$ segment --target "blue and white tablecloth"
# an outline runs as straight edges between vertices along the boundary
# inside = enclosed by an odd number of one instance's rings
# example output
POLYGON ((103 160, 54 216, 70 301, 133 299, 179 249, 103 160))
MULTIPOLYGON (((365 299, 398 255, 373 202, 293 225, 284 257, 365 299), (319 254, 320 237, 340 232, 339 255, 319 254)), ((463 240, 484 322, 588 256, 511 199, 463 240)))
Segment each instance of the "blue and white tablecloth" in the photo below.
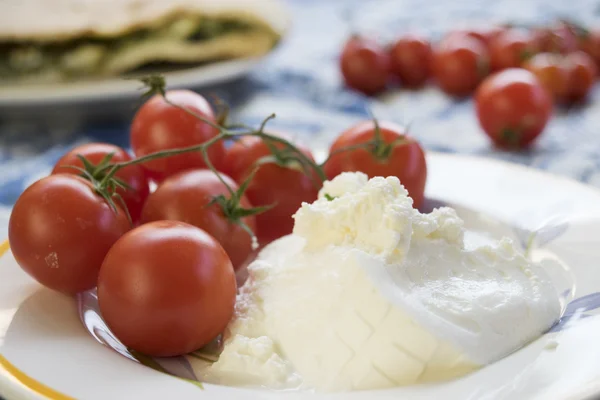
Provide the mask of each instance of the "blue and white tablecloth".
MULTIPOLYGON (((472 21, 489 21, 530 23, 549 21, 558 16, 573 18, 587 24, 600 26, 600 3, 596 0, 449 0, 294 0, 289 3, 294 25, 277 50, 258 68, 246 78, 217 88, 218 92, 234 105, 234 119, 255 123, 274 111, 278 115, 272 126, 291 133, 311 145, 323 144, 356 121, 367 117, 366 106, 370 105, 377 117, 411 125, 412 134, 430 150, 471 154, 507 160, 546 170, 600 187, 600 95, 596 90, 587 106, 567 112, 559 110, 535 148, 525 153, 506 153, 493 150, 477 125, 471 101, 456 102, 432 87, 416 92, 392 91, 376 99, 370 99, 351 92, 342 85, 337 63, 340 47, 349 33, 348 15, 353 29, 378 36, 382 40, 388 40, 405 30, 416 29, 428 32, 435 37, 452 28, 472 21)), ((41 121, 33 111, 25 120, 0 116, 0 208, 9 209, 26 185, 47 173, 59 156, 72 146, 89 141, 108 141, 125 147, 128 143, 128 122, 97 121, 82 125, 77 117, 61 116, 58 126, 41 121)), ((0 236, 6 235, 3 227, 0 236)))

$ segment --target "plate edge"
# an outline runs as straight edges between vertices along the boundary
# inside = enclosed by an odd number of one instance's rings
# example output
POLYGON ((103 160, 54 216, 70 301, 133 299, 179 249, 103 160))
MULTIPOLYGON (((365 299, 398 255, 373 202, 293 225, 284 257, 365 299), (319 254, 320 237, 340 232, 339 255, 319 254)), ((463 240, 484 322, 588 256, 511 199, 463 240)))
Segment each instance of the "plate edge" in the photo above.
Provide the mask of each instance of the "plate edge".
MULTIPOLYGON (((50 399, 59 400, 74 400, 74 398, 65 395, 38 381, 21 371, 4 356, 0 353, 0 371, 17 381, 27 389, 35 393, 50 399)), ((6 255, 10 249, 9 240, 5 240, 0 243, 0 258, 6 255)))

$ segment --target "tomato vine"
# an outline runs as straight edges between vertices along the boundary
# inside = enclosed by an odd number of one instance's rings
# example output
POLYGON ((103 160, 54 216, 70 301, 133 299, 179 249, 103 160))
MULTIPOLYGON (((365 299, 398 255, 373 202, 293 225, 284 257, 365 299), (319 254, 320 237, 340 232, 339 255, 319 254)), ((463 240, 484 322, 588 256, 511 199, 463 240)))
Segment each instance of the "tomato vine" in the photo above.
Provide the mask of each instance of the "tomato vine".
POLYGON ((193 152, 200 152, 207 167, 214 173, 229 192, 229 197, 221 195, 214 198, 208 205, 215 204, 219 205, 223 213, 231 222, 240 225, 253 239, 253 246, 257 247, 255 233, 243 222, 242 218, 263 213, 275 205, 246 208, 240 207, 240 199, 250 184, 258 167, 266 163, 274 163, 283 167, 295 168, 299 166, 303 173, 315 181, 314 176, 319 178, 315 185, 319 185, 327 179, 321 165, 317 164, 290 141, 282 137, 265 132, 267 123, 276 117, 274 113, 263 119, 258 129, 242 124, 224 126, 228 111, 223 112, 216 123, 210 120, 188 108, 173 102, 169 100, 164 77, 160 75, 151 75, 140 79, 145 88, 142 98, 146 99, 156 95, 161 96, 166 103, 187 113, 219 131, 217 135, 200 144, 192 146, 159 151, 127 161, 115 163, 110 163, 109 157, 98 165, 93 165, 82 157, 85 168, 79 169, 82 175, 93 183, 96 192, 100 195, 116 210, 113 198, 117 198, 122 206, 124 202, 116 192, 117 187, 125 187, 114 175, 121 169, 131 165, 136 165, 157 159, 193 152), (263 157, 256 162, 254 170, 240 185, 237 190, 233 190, 212 163, 208 155, 208 149, 219 141, 237 140, 245 136, 252 136, 260 138, 269 148, 271 155, 263 157))

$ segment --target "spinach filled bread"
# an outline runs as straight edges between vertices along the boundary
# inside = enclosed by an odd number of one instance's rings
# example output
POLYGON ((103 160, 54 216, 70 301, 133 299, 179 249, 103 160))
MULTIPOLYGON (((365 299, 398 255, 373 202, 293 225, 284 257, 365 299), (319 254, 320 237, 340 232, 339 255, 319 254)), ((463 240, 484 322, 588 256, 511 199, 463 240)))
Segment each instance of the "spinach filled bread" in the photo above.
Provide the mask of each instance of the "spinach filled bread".
POLYGON ((23 0, 0 0, 0 81, 55 81, 118 75, 153 64, 196 64, 222 60, 260 56, 268 52, 277 42, 280 36, 276 19, 282 14, 276 10, 279 3, 273 0, 23 0))

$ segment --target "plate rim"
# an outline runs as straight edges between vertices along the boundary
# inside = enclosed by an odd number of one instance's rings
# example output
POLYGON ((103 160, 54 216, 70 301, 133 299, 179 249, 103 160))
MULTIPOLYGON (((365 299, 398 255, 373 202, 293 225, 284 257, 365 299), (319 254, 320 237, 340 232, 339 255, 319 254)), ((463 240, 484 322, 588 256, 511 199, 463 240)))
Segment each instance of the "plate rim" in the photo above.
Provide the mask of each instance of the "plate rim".
MULTIPOLYGON (((65 400, 73 400, 75 399, 31 377, 11 363, 5 356, 0 353, 0 389, 6 397, 3 388, 9 393, 24 399, 38 400, 42 399, 65 400)), ((591 191, 600 196, 600 189, 588 184, 565 176, 534 168, 530 166, 515 163, 508 161, 473 155, 441 152, 427 151, 426 156, 442 159, 459 159, 509 168, 519 170, 564 184, 576 185, 583 189, 591 191)), ((600 394, 600 380, 594 380, 580 387, 575 391, 566 395, 563 400, 593 400, 600 394)), ((8 239, 0 241, 0 258, 5 257, 9 252, 10 248, 8 239)), ((6 400, 13 400, 7 397, 6 400)))
MULTIPOLYGON (((0 353, 0 389, 7 388, 8 392, 12 392, 26 399, 35 399, 46 398, 56 400, 72 400, 74 399, 63 394, 31 377, 12 364, 5 356, 0 353)), ((8 239, 0 242, 0 258, 5 257, 9 252, 10 248, 8 239)), ((6 400, 11 400, 7 398, 6 400)))

